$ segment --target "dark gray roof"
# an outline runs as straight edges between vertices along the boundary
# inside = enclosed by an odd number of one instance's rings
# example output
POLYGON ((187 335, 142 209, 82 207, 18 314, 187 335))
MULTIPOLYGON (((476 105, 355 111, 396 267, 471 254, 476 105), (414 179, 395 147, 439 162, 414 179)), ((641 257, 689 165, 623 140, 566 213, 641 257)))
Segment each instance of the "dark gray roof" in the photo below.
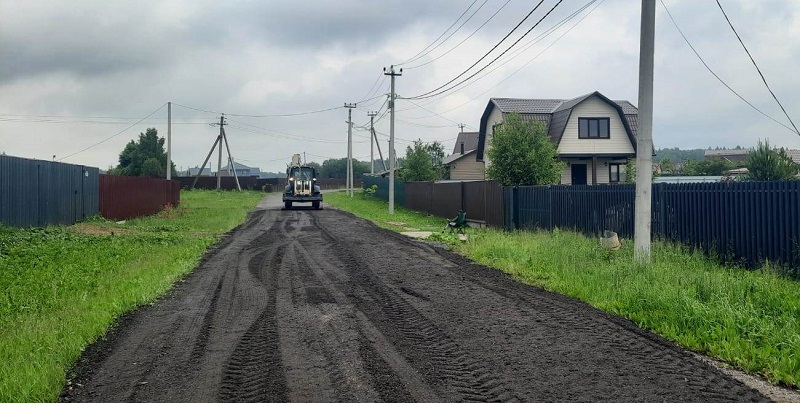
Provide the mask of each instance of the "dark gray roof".
POLYGON ((453 162, 462 158, 468 157, 472 155, 474 160, 475 149, 472 150, 468 151, 467 150, 464 154, 456 153, 450 155, 450 156, 446 157, 442 160, 442 164, 445 165, 449 164, 453 162))
POLYGON ((456 140, 452 154, 460 154, 461 150, 460 145, 463 141, 464 145, 464 152, 466 153, 477 148, 478 144, 479 132, 460 132, 456 140))
POLYGON ((556 99, 526 99, 504 98, 491 98, 491 99, 503 113, 512 113, 514 112, 523 114, 530 113, 552 113, 553 111, 564 100, 556 99))

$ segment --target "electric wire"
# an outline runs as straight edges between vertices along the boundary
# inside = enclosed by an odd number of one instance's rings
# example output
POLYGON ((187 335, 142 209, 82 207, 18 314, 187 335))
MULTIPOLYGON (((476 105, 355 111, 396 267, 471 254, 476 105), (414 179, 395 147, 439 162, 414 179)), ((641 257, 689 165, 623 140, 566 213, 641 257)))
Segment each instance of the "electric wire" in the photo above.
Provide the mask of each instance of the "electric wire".
POLYGON ((469 67, 457 76, 452 79, 446 83, 432 90, 411 98, 417 99, 423 96, 430 94, 439 90, 445 87, 455 81, 462 76, 466 74, 470 70, 487 57, 509 37, 540 7, 544 0, 540 0, 538 4, 506 35, 485 54, 469 67))
MULTIPOLYGON (((249 114, 225 113, 226 116, 243 117, 259 118, 280 117, 286 117, 299 116, 319 113, 331 111, 344 108, 342 106, 328 108, 308 111, 291 113, 273 114, 265 114, 261 115, 249 114)), ((173 102, 173 105, 187 109, 214 114, 222 114, 222 112, 215 111, 199 108, 192 107, 176 103, 173 102)))
MULTIPOLYGON (((592 0, 571 15, 560 22, 550 29, 550 33, 555 32, 555 30, 573 18, 592 4, 596 2, 597 4, 576 22, 557 38, 532 58, 513 72, 492 86, 465 102, 440 113, 447 113, 460 108, 479 99, 484 95, 497 87, 514 76, 548 50, 576 27, 599 7, 605 0, 592 0)), ((468 86, 476 82, 480 79, 490 74, 507 63, 516 56, 514 56, 496 67, 475 80, 471 83, 460 88, 457 92, 463 90, 468 86)), ((429 118, 436 115, 429 115, 427 116, 417 117, 420 119, 429 118)), ((416 105, 409 108, 398 110, 401 111, 415 109, 416 105)), ((533 45, 536 37, 526 47, 526 49, 533 45)), ((428 103, 435 101, 431 99, 428 103)))
POLYGON ((158 108, 143 118, 134 123, 130 125, 118 132, 106 138, 83 149, 72 153, 68 155, 57 160, 59 162, 97 146, 106 142, 111 139, 120 135, 137 125, 144 121, 151 116, 158 112, 166 106, 168 105, 165 103, 158 108))
POLYGON ((425 95, 414 97, 414 99, 423 99, 435 97, 443 94, 456 88, 469 80, 490 66, 509 51, 554 11, 564 0, 559 0, 542 18, 504 51, 483 67, 465 79, 447 88, 439 90, 434 93, 428 93, 425 95))
POLYGON ((512 0, 507 0, 502 6, 475 30, 460 42, 453 47, 448 50, 440 55, 424 63, 412 66, 406 67, 404 68, 407 70, 415 69, 432 63, 453 51, 473 36, 479 31, 487 24, 509 4, 512 0))
POLYGON ((414 61, 420 58, 422 53, 435 44, 452 28, 456 25, 461 18, 468 12, 477 1, 478 0, 474 0, 468 7, 445 31, 430 44, 428 45, 415 55, 409 59, 403 62, 395 64, 395 66, 403 65, 414 61))
POLYGON ((229 127, 240 131, 272 137, 290 140, 298 140, 311 141, 321 143, 345 143, 347 140, 342 140, 322 139, 302 136, 298 135, 257 126, 235 120, 227 119, 229 127))
POLYGON ((724 17, 748 56, 769 92, 775 101, 777 103, 792 126, 796 134, 800 135, 800 132, 782 104, 768 84, 766 79, 753 57, 743 42, 743 41, 730 20, 719 0, 715 0, 724 17))
POLYGON ((661 0, 661 5, 666 11, 673 24, 694 53, 709 72, 730 91, 753 109, 762 115, 791 131, 797 133, 795 130, 767 114, 746 99, 736 91, 729 85, 715 72, 710 67, 691 43, 680 28, 667 7, 663 1, 661 0))
MULTIPOLYGON (((436 49, 442 45, 448 40, 457 32, 476 15, 479 10, 486 4, 488 0, 484 0, 476 10, 465 20, 461 24, 461 25, 452 32, 438 44, 414 60, 415 61, 419 60, 433 52, 436 49)), ((458 47, 459 43, 456 47, 458 47)))

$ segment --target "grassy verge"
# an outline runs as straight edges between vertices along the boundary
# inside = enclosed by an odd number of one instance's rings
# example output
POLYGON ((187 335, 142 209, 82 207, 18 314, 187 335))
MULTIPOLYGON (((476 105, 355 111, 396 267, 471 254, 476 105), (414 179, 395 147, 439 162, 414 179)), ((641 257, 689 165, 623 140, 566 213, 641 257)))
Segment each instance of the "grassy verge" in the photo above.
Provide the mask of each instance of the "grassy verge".
POLYGON ((207 247, 215 242, 221 234, 241 223, 263 194, 255 192, 190 191, 181 193, 181 206, 150 217, 130 220, 123 224, 97 219, 71 227, 50 227, 42 229, 17 229, 0 226, 0 288, 3 292, 0 302, 0 388, 0 402, 55 401, 61 388, 66 371, 88 344, 103 334, 110 324, 121 314, 153 300, 168 290, 174 282, 193 269, 207 247))
MULTIPOLYGON (((577 298, 605 311, 631 319, 641 327, 655 332, 691 350, 715 357, 747 372, 761 374, 774 383, 797 388, 800 383, 800 283, 777 276, 767 270, 755 272, 721 266, 700 253, 694 253, 680 246, 656 242, 653 246, 653 264, 643 265, 633 263, 632 242, 626 242, 620 251, 614 252, 601 249, 595 240, 568 231, 511 233, 489 229, 485 230, 469 230, 469 243, 450 242, 454 249, 477 262, 504 271, 520 281, 577 298)), ((326 196, 326 201, 339 208, 376 222, 385 228, 398 229, 385 221, 438 224, 439 231, 446 221, 403 209, 397 209, 394 216, 388 216, 386 203, 377 199, 360 195, 351 200, 338 196, 326 196)))

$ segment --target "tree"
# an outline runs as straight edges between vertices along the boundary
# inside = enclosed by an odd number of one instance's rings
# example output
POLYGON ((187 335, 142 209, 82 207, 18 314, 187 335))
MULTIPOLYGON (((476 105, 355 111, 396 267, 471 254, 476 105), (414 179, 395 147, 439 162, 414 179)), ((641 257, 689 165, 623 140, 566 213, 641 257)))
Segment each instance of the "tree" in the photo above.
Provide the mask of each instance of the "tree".
POLYGON ((669 174, 673 173, 674 169, 674 165, 672 161, 669 157, 663 157, 660 162, 661 170, 663 174, 669 174))
POLYGON ((718 157, 713 157, 698 161, 687 161, 684 167, 684 173, 693 176, 716 176, 723 175, 724 172, 735 168, 734 164, 724 158, 718 157))
POLYGON ((423 143, 421 139, 415 140, 412 146, 407 147, 404 167, 400 172, 400 178, 404 181, 433 181, 441 179, 443 175, 443 170, 441 166, 441 161, 444 156, 444 149, 440 142, 435 142, 428 144, 423 143))
POLYGON ((770 148, 768 140, 759 141, 757 147, 748 154, 746 165, 748 172, 745 176, 746 180, 763 181, 788 180, 797 179, 797 176, 800 171, 800 166, 791 159, 784 148, 777 149, 770 148))
MULTIPOLYGON (((148 128, 145 133, 140 133, 138 142, 130 141, 119 155, 119 164, 113 171, 114 174, 131 176, 139 176, 162 177, 166 176, 165 170, 167 157, 164 147, 165 139, 158 137, 156 128, 148 128)), ((176 176, 175 164, 171 164, 172 175, 176 176)))
POLYGON ((637 172, 636 163, 636 158, 630 158, 626 161, 625 170, 625 183, 631 184, 636 182, 636 176, 637 172))
MULTIPOLYGON (((325 160, 319 168, 318 175, 321 178, 330 178, 345 179, 347 176, 347 158, 342 158, 338 159, 331 159, 325 160)), ((353 177, 356 178, 362 174, 370 171, 368 162, 363 162, 353 159, 353 177)))
POLYGON ((505 121, 495 132, 487 152, 490 162, 486 170, 487 177, 501 182, 503 186, 536 185, 554 184, 559 182, 564 168, 564 163, 556 160, 557 154, 557 148, 554 142, 546 135, 544 125, 539 122, 525 122, 519 114, 515 113, 509 115, 505 121))

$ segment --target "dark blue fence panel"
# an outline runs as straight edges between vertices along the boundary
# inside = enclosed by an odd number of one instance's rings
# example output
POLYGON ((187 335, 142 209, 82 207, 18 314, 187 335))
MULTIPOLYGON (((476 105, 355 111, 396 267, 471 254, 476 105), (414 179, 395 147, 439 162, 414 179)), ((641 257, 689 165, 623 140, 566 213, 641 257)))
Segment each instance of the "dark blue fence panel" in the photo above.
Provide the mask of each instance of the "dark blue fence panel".
MULTIPOLYGON (((767 261, 778 263, 791 277, 800 278, 800 181, 777 182, 734 182, 671 184, 655 184, 652 193, 652 237, 683 243, 700 249, 725 261, 745 264, 750 267, 757 267, 767 261)), ((559 185, 515 188, 504 188, 506 228, 549 229, 555 227, 572 229, 594 237, 604 230, 611 230, 627 238, 633 238, 635 189, 633 185, 612 185, 574 186, 559 185)))
POLYGON ((99 210, 98 176, 99 172, 98 168, 5 156, 0 156, 0 222, 6 225, 18 227, 25 227, 68 224, 96 215, 99 210))

